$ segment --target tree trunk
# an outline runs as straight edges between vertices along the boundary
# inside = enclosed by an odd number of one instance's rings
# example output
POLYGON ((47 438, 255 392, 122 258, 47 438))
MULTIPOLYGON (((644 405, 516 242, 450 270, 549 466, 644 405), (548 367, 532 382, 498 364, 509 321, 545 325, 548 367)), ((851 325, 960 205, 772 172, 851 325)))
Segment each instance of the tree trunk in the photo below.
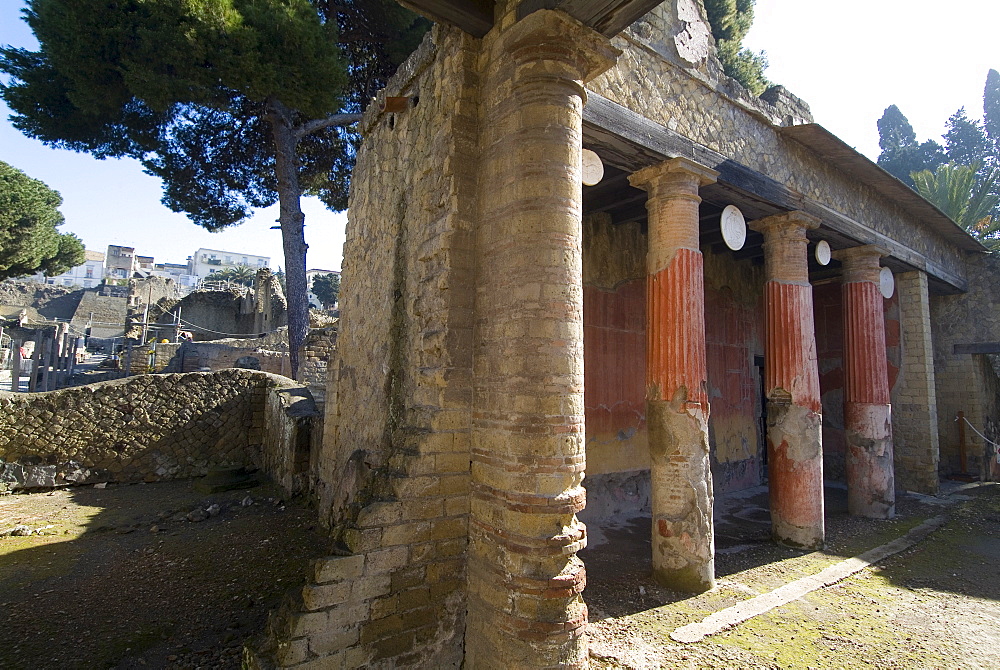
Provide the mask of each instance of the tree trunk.
POLYGON ((296 150, 297 138, 293 128, 290 110, 276 99, 269 99, 267 105, 275 151, 279 204, 279 218, 284 256, 288 309, 288 331, 291 377, 298 380, 299 351, 305 341, 308 331, 308 291, 306 275, 306 252, 308 247, 304 238, 304 215, 300 207, 301 191, 298 175, 299 163, 296 150))

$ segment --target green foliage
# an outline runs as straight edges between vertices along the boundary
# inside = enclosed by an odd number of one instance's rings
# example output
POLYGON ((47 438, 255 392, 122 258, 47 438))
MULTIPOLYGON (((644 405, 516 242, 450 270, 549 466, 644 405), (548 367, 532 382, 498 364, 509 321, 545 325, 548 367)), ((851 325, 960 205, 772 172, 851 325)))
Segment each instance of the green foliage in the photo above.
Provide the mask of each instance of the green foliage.
POLYGON ((1000 250, 1000 219, 995 218, 994 214, 1000 202, 1000 167, 989 168, 982 174, 980 164, 964 165, 950 163, 939 166, 934 173, 927 170, 916 172, 912 175, 918 193, 932 203, 992 250, 1000 250))
POLYGON ((323 275, 318 275, 313 278, 312 287, 312 291, 320 301, 325 308, 331 308, 336 305, 338 298, 340 287, 340 275, 335 273, 328 273, 323 275))
POLYGON ((0 91, 14 113, 12 121, 22 132, 53 146, 88 152, 98 157, 133 156, 164 183, 163 204, 212 231, 241 222, 253 209, 279 202, 289 301, 289 326, 293 375, 297 367, 298 348, 308 328, 303 219, 299 200, 304 193, 318 195, 331 209, 345 209, 358 136, 348 127, 430 26, 390 0, 359 0, 335 3, 324 0, 29 0, 25 15, 40 44, 38 52, 12 48, 0 49, 0 70, 11 76, 0 91))
POLYGON ((975 119, 969 119, 963 107, 954 113, 946 123, 947 130, 944 136, 947 161, 968 166, 975 164, 983 164, 991 154, 990 142, 987 137, 983 125, 975 119))
POLYGON ((895 105, 889 106, 878 123, 882 151, 877 164, 907 183, 993 251, 1000 250, 1000 73, 990 69, 984 89, 984 121, 969 118, 963 106, 946 121, 945 148, 930 140, 919 145, 911 126, 895 105))
POLYGON ((755 0, 705 0, 705 6, 708 18, 717 46, 720 61, 726 74, 739 82, 755 95, 759 96, 771 84, 764 75, 767 64, 766 56, 762 53, 755 53, 742 47, 742 41, 752 26, 755 0))
POLYGON ((901 181, 912 187, 911 173, 926 170, 932 171, 945 162, 944 150, 938 143, 929 140, 919 144, 912 126, 896 105, 890 105, 878 121, 880 140, 879 144, 882 151, 877 161, 880 166, 901 181))
POLYGON ((246 265, 238 265, 234 267, 226 269, 212 274, 210 279, 221 281, 228 281, 246 286, 252 286, 256 278, 256 270, 246 265))
POLYGON ((62 202, 60 195, 40 181, 29 177, 19 170, 0 160, 0 279, 24 276, 40 271, 49 276, 60 274, 85 261, 84 247, 79 238, 70 233, 60 234, 56 228, 65 221, 58 209, 62 202))
POLYGON ((1000 73, 996 70, 991 69, 988 73, 984 90, 984 130, 992 142, 994 153, 1000 156, 1000 73))

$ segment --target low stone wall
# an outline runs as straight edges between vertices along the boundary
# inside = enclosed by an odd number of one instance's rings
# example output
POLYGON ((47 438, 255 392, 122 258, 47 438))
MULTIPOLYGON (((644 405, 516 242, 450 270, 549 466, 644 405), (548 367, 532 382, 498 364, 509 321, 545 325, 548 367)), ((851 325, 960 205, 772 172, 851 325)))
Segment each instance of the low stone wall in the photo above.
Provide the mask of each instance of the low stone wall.
POLYGON ((204 475, 212 465, 240 465, 258 467, 292 494, 307 490, 312 424, 319 414, 307 389, 284 377, 256 371, 233 369, 211 373, 144 375, 44 393, 31 394, 0 392, 0 480, 10 489, 47 487, 108 481, 129 482, 184 478, 204 475))

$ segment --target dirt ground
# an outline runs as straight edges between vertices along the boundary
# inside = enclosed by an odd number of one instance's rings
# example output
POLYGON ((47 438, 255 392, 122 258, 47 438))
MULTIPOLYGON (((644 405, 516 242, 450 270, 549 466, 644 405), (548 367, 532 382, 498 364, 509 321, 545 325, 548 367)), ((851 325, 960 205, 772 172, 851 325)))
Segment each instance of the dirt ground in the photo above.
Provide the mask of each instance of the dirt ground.
POLYGON ((314 527, 316 512, 281 500, 276 489, 262 487, 211 495, 196 492, 190 480, 166 483, 76 488, 45 493, 0 496, 0 532, 21 524, 42 534, 0 537, 0 668, 239 668, 243 642, 263 629, 269 612, 288 589, 304 580, 309 559, 322 554, 323 540, 314 527))
MULTIPOLYGON (((593 544, 581 554, 587 564, 592 668, 1000 668, 1000 485, 984 485, 944 498, 900 497, 898 518, 888 522, 848 517, 844 491, 827 489, 828 549, 804 554, 770 543, 765 492, 717 500, 717 590, 694 597, 659 588, 649 578, 648 519, 592 531, 593 544), (943 515, 947 523, 919 544, 849 578, 691 645, 675 643, 668 636, 677 628, 900 537, 926 519, 943 515)), ((205 496, 185 481, 105 488, 84 487, 47 493, 0 496, 0 533, 21 524, 42 534, 0 537, 0 668, 238 668, 243 642, 259 633, 282 595, 303 580, 310 559, 323 553, 324 541, 314 524, 315 511, 281 501, 276 489, 262 488, 205 496)))
MULTIPOLYGON (((805 553, 782 549, 768 541, 766 524, 744 526, 743 537, 721 523, 717 559, 718 589, 695 597, 658 588, 649 577, 648 522, 603 531, 609 542, 581 552, 588 569, 587 601, 590 608, 591 659, 593 668, 950 668, 1000 668, 1000 486, 993 484, 961 491, 945 500, 907 495, 898 500, 899 517, 885 522, 848 517, 844 492, 827 490, 828 548, 822 552, 805 553), (920 543, 846 579, 696 643, 678 644, 668 637, 676 629, 895 539, 926 519, 944 514, 947 523, 920 543)), ((743 500, 727 513, 757 515, 755 500, 743 500)))

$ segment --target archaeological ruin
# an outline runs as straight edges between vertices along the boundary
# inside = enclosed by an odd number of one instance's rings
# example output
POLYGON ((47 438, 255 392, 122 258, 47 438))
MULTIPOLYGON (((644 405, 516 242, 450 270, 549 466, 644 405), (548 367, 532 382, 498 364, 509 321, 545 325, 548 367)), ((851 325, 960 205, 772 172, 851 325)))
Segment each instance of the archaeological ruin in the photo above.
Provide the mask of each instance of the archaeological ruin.
POLYGON ((820 548, 824 541, 823 479, 846 482, 852 514, 891 517, 896 489, 934 493, 940 475, 965 471, 996 477, 996 453, 970 427, 959 445, 956 412, 989 437, 994 436, 997 379, 986 349, 960 349, 989 342, 998 317, 985 268, 997 265, 977 241, 917 195, 813 121, 806 104, 778 85, 757 99, 722 74, 700 1, 404 2, 439 23, 365 114, 350 206, 337 352, 330 366, 323 442, 316 481, 321 513, 334 534, 336 553, 320 562, 300 606, 282 612, 268 657, 283 667, 567 668, 587 666, 585 566, 577 555, 592 528, 619 514, 652 514, 650 568, 659 583, 692 593, 713 587, 713 495, 758 485, 767 478, 774 540, 799 548, 820 548))
MULTIPOLYGON (((117 421, 142 418, 132 398, 144 393, 182 417, 153 387, 170 382, 204 398, 207 384, 223 384, 253 434, 224 447, 314 497, 332 545, 310 572, 307 585, 274 614, 265 637, 246 648, 245 664, 257 668, 583 668, 588 666, 586 566, 579 556, 589 533, 622 518, 646 517, 652 542, 648 571, 665 588, 698 594, 715 586, 714 496, 767 484, 773 541, 806 551, 824 547, 824 481, 845 485, 851 514, 892 518, 897 490, 935 494, 941 476, 1000 479, 1000 367, 1000 263, 976 239, 900 182, 813 121, 807 104, 779 85, 756 98, 722 73, 701 0, 408 0, 404 3, 437 23, 365 113, 352 186, 336 342, 329 359, 323 412, 288 413, 290 390, 262 371, 190 372, 108 387, 103 411, 117 421)), ((205 415, 183 429, 184 449, 162 456, 183 471, 191 449, 203 461, 204 442, 238 430, 207 401, 205 415)), ((0 401, 30 417, 55 409, 5 395, 0 401)), ((188 347, 190 357, 222 358, 228 351, 188 347)), ((141 466, 139 437, 125 444, 141 466)), ((77 395, 55 397, 77 410, 77 395)), ((74 441, 66 460, 85 449, 74 441)))

